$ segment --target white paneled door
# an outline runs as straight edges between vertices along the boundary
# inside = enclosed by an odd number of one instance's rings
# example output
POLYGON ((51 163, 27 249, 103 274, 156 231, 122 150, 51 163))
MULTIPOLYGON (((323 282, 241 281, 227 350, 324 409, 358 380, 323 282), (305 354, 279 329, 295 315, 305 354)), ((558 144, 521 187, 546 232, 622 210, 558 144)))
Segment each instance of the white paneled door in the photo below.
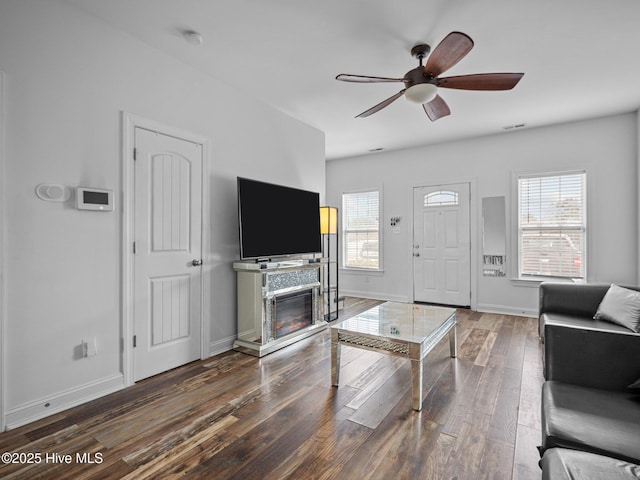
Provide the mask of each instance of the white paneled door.
POLYGON ((137 127, 135 131, 134 200, 134 239, 135 243, 134 266, 134 381, 142 379, 201 358, 201 302, 202 172, 202 145, 137 127))
POLYGON ((413 268, 414 274, 414 301, 462 306, 470 306, 470 188, 468 183, 459 184, 418 187, 414 188, 413 268))

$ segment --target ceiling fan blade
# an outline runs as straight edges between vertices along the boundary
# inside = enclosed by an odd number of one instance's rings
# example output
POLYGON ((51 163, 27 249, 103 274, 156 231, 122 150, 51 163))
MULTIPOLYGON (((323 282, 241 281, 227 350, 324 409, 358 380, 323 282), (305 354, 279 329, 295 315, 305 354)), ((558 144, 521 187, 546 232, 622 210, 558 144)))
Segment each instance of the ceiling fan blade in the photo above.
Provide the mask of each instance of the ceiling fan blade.
POLYGON ((435 121, 442 117, 450 115, 450 111, 449 107, 445 101, 438 94, 432 101, 422 104, 425 112, 431 121, 435 121))
POLYGON ((489 73, 487 74, 476 74, 438 78, 438 87, 457 89, 472 90, 494 91, 501 90, 509 90, 515 87, 525 73, 489 73))
POLYGON ((399 92, 362 113, 356 116, 356 118, 361 118, 369 116, 373 114, 386 107, 393 102, 403 95, 405 91, 405 88, 399 92))
POLYGON ((336 80, 344 81, 348 82, 365 83, 371 83, 394 82, 403 82, 404 79, 393 78, 383 77, 379 77, 360 75, 342 74, 336 75, 336 80))
POLYGON ((435 78, 458 63, 462 58, 468 54, 474 45, 473 40, 465 34, 460 32, 450 32, 436 47, 428 58, 424 69, 424 73, 432 78, 435 78))

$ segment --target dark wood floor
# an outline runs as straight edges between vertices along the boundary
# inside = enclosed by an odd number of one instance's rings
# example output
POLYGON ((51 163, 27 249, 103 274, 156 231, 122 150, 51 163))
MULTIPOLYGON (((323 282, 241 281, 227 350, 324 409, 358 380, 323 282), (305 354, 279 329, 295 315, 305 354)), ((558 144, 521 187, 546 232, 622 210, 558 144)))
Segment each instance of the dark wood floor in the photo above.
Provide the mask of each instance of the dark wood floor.
MULTIPOLYGON (((144 380, 130 388, 0 435, 0 452, 39 452, 43 463, 30 465, 0 464, 0 478, 37 479, 232 479, 541 479, 536 448, 540 439, 539 389, 543 380, 535 319, 458 310, 458 359, 449 358, 446 338, 425 360, 425 399, 421 413, 411 409, 410 366, 407 360, 343 346, 340 388, 330 387, 330 339, 328 330, 260 359, 232 351, 144 380), (71 455, 71 465, 50 460, 52 454, 71 455), (77 453, 101 463, 81 463, 77 453)), ((368 300, 348 299, 342 318, 380 303, 368 300)))

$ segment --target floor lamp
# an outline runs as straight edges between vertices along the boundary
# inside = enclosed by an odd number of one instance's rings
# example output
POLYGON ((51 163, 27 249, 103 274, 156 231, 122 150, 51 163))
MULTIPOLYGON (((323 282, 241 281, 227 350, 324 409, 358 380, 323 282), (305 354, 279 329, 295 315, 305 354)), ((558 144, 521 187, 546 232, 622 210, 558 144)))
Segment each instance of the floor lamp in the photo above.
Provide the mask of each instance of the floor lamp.
POLYGON ((322 237, 322 255, 328 260, 324 267, 323 286, 323 292, 325 296, 325 301, 326 311, 324 317, 326 321, 332 321, 338 319, 338 242, 337 207, 323 206, 320 209, 320 229, 322 237), (332 249, 332 243, 336 246, 332 249))

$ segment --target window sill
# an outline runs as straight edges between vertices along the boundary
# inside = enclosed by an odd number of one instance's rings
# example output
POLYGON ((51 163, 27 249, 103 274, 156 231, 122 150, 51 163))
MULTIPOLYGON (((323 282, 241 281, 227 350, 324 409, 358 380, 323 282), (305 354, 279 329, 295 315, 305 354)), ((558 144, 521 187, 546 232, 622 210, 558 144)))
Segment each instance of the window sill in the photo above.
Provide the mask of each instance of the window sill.
POLYGON ((384 270, 380 269, 374 269, 376 270, 371 269, 347 268, 340 268, 340 272, 344 274, 369 275, 376 275, 380 276, 384 275, 384 270))
POLYGON ((518 277, 514 278, 511 278, 510 281, 514 286, 519 286, 523 287, 536 288, 543 282, 569 283, 578 284, 586 283, 584 279, 576 279, 556 277, 518 277))

